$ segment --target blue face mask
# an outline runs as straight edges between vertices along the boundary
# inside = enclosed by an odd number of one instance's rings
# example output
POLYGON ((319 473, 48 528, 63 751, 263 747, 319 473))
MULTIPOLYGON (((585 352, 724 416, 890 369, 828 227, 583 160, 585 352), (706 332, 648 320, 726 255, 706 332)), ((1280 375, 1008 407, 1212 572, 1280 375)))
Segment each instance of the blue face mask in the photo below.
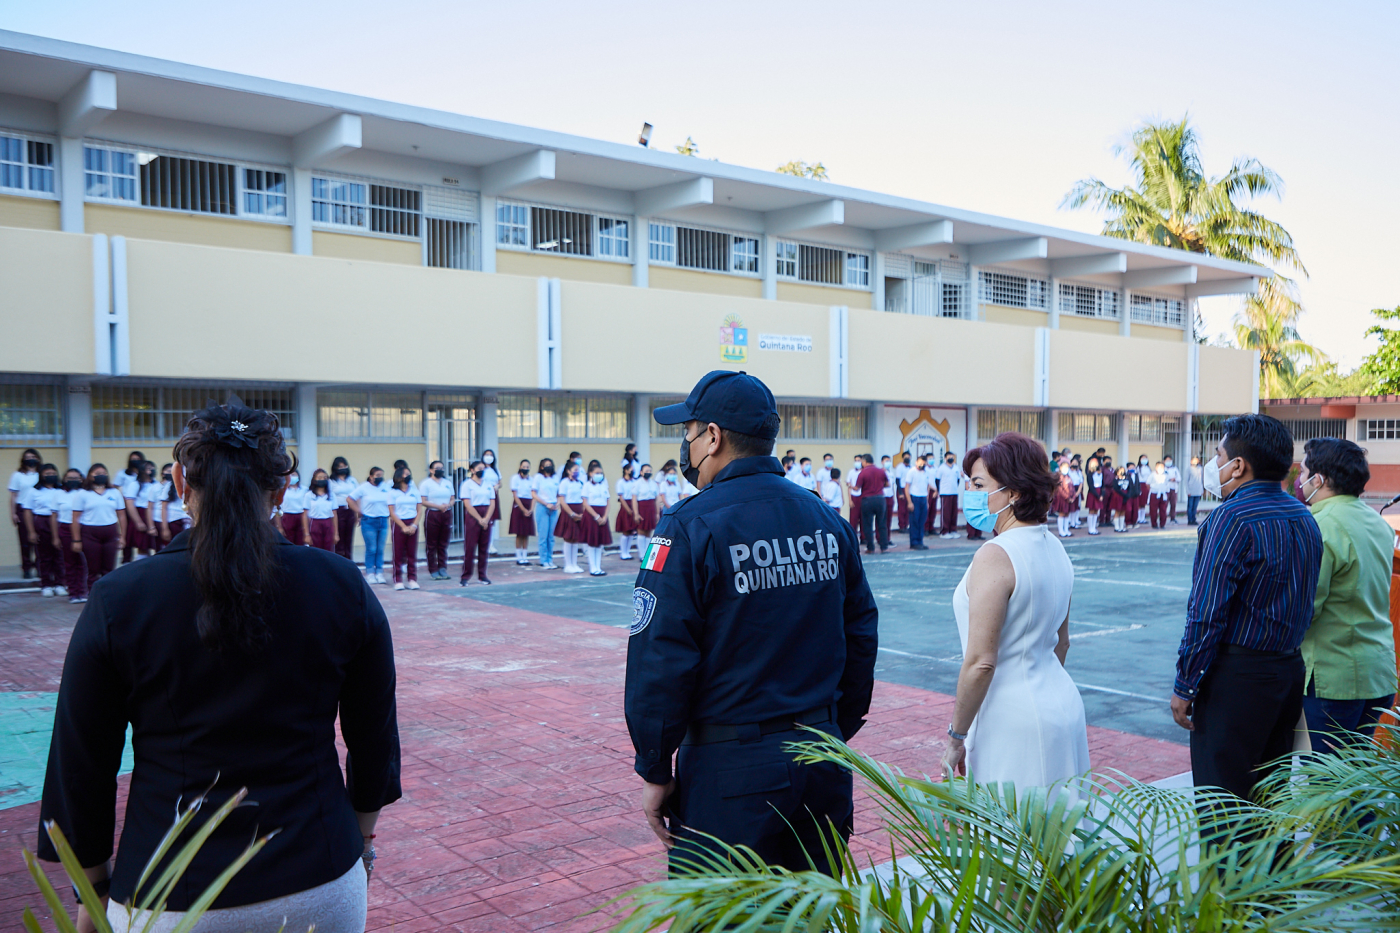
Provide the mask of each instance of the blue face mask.
MULTIPOLYGON (((995 529, 997 517, 1000 513, 1010 507, 1010 503, 1005 507, 997 512, 990 512, 988 504, 989 492, 984 489, 964 492, 962 508, 965 518, 969 525, 979 531, 989 533, 995 529)), ((1000 487, 996 492, 1000 491, 1006 487, 1000 487)))

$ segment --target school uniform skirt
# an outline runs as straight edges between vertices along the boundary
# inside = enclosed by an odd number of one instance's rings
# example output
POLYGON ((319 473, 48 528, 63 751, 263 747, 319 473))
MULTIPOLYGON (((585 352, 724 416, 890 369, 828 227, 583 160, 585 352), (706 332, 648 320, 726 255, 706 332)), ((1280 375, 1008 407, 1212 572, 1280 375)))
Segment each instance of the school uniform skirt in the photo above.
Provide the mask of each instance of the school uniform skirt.
POLYGON ((593 517, 585 512, 579 524, 582 540, 575 542, 591 547, 602 547, 612 544, 612 534, 606 521, 600 523, 593 517))
POLYGON ((657 499, 638 500, 638 509, 640 520, 635 533, 649 536, 654 531, 657 521, 657 499))
POLYGON ((1087 511, 1091 513, 1099 511, 1104 507, 1104 499, 1102 495, 1091 486, 1086 484, 1084 504, 1087 511))
POLYGON ((633 518, 631 509, 627 503, 620 502, 618 512, 615 521, 614 529, 620 535, 629 536, 637 533, 638 524, 633 518))
POLYGON ((1052 511, 1062 516, 1068 516, 1074 512, 1077 500, 1072 493, 1063 493, 1057 490, 1052 503, 1052 511))
POLYGON ((565 508, 572 510, 577 515, 582 515, 582 504, 578 505, 570 505, 560 508, 555 533, 556 538, 567 543, 580 544, 585 543, 582 528, 582 519, 576 520, 569 515, 565 508))
POLYGON ((535 530, 533 516, 513 502, 509 523, 509 533, 514 536, 527 537, 534 536, 535 530))

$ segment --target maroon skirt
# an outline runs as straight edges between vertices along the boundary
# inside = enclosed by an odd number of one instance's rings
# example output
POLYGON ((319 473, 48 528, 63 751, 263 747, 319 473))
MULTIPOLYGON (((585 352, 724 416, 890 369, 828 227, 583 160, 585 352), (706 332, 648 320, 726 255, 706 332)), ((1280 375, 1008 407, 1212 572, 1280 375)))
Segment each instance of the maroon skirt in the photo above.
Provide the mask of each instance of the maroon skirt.
POLYGON ((578 542, 591 547, 602 547, 612 544, 612 534, 606 521, 600 523, 592 516, 585 512, 579 524, 582 539, 578 542))
POLYGON ((578 521, 571 517, 565 510, 567 508, 582 517, 582 504, 574 505, 560 506, 555 532, 556 537, 565 542, 578 544, 585 543, 581 517, 578 521))
MULTIPOLYGON (((150 549, 159 536, 157 531, 154 535, 148 531, 141 531, 131 528, 128 536, 131 540, 131 545, 138 550, 150 549)), ((149 507, 141 507, 137 506, 136 510, 142 524, 149 527, 151 511, 149 507)))
POLYGON ((520 507, 518 502, 513 501, 509 522, 509 534, 514 536, 527 537, 533 536, 535 532, 533 516, 520 507))
POLYGON ((657 521, 657 499, 638 500, 638 508, 640 519, 636 533, 648 536, 654 531, 657 521))
POLYGON ((633 517, 630 503, 620 500, 614 528, 618 534, 626 536, 636 534, 638 530, 638 523, 633 517))
POLYGON ((1104 498, 1101 494, 1101 490, 1096 490, 1090 485, 1085 483, 1085 507, 1090 512, 1095 512, 1100 510, 1104 503, 1104 498))

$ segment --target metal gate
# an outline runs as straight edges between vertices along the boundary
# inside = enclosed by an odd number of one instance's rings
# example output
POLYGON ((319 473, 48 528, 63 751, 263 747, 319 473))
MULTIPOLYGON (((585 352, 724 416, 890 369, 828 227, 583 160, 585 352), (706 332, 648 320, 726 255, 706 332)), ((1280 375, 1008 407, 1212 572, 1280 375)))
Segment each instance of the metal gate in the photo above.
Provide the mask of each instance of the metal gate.
MULTIPOLYGON (((426 408, 429 461, 439 460, 443 462, 454 489, 459 489, 467 474, 470 463, 479 456, 479 422, 475 397, 469 395, 453 396, 437 396, 429 395, 426 408)), ((463 539, 463 506, 458 502, 452 508, 451 542, 457 542, 463 539)))

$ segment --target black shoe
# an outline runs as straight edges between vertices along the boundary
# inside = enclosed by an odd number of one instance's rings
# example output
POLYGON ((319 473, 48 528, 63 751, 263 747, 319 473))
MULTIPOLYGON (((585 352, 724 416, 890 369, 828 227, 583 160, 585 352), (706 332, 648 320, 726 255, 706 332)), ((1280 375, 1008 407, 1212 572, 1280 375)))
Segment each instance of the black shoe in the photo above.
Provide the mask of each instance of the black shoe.
POLYGON ((485 577, 481 577, 479 581, 480 585, 491 585, 491 581, 485 577))
POLYGON ((35 572, 31 569, 24 569, 22 573, 22 578, 26 580, 33 578, 35 572))
POLYGON ((911 545, 911 549, 916 550, 929 550, 928 546, 920 544, 916 545, 911 545))
POLYGON ((873 548, 866 548, 866 553, 872 556, 875 552, 873 548))

